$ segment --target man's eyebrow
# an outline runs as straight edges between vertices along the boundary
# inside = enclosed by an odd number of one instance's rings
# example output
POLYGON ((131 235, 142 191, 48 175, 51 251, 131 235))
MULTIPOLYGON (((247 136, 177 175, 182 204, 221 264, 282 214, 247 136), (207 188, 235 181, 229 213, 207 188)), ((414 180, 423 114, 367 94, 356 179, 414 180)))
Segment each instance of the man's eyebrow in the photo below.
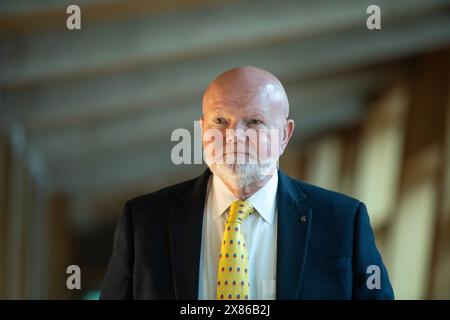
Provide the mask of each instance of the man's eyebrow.
POLYGON ((262 110, 259 110, 253 113, 250 113, 249 118, 257 118, 262 116, 264 118, 268 118, 267 114, 262 110))
POLYGON ((223 112, 223 108, 217 106, 213 108, 208 112, 214 114, 216 113, 223 112))

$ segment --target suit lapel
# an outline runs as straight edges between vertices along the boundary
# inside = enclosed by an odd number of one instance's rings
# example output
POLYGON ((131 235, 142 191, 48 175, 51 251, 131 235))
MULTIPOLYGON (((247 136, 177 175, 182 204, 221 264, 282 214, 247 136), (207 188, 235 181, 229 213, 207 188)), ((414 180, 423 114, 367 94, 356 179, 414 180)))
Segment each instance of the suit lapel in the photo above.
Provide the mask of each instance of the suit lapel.
POLYGON ((279 182, 277 192, 278 218, 277 257, 277 284, 276 293, 277 299, 298 299, 300 294, 300 290, 303 277, 305 261, 307 251, 312 214, 312 210, 300 201, 306 197, 301 189, 297 186, 293 180, 279 170, 279 182))
POLYGON ((180 201, 176 204, 169 208, 169 234, 171 250, 172 271, 176 299, 189 299, 193 300, 198 298, 198 292, 199 268, 202 233, 202 227, 203 215, 208 178, 211 172, 207 169, 202 175, 195 180, 192 189, 186 190, 178 195, 180 201))

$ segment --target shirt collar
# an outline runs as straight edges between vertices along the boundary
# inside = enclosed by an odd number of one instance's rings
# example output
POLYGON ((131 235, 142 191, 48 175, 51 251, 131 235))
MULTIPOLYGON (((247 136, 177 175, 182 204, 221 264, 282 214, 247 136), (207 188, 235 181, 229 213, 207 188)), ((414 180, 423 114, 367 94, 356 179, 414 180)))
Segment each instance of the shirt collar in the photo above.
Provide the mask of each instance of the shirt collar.
MULTIPOLYGON (((254 206, 257 211, 268 223, 272 224, 275 218, 276 206, 276 198, 278 183, 278 170, 275 170, 275 172, 266 184, 259 190, 246 200, 254 206)), ((213 175, 211 185, 212 199, 215 204, 215 209, 213 213, 213 219, 214 221, 224 214, 233 201, 239 200, 225 185, 218 175, 213 175)))

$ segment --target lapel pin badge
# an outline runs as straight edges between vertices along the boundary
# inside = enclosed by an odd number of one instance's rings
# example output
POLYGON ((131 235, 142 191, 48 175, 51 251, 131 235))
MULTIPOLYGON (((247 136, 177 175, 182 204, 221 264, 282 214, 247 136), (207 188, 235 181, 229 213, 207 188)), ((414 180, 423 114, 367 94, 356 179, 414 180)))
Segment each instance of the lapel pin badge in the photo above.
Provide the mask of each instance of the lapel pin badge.
POLYGON ((300 220, 302 223, 306 223, 307 221, 307 220, 306 216, 302 216, 301 215, 300 220))

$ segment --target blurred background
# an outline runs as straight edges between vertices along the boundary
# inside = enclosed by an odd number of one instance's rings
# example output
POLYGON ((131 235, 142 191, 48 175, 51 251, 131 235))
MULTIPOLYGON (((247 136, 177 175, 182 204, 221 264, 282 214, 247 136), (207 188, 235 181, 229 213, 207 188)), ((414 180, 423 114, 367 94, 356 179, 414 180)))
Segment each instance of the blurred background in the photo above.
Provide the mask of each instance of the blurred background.
POLYGON ((201 96, 208 83, 221 72, 239 65, 254 65, 274 73, 284 84, 290 100, 291 116, 296 122, 295 135, 280 162, 281 168, 293 177, 356 197, 367 204, 378 245, 389 271, 397 299, 450 299, 450 1, 439 0, 243 1, 207 0, 76 0, 1 0, 0 8, 0 299, 96 299, 111 252, 114 228, 126 200, 200 174, 205 165, 174 165, 171 161, 171 132, 178 127, 194 131, 193 121, 201 117, 201 96), (81 30, 68 30, 66 7, 75 3, 81 7, 81 30), (371 3, 381 7, 381 30, 366 29, 367 8, 371 3), (66 268, 73 264, 81 267, 81 290, 68 290, 66 268))

